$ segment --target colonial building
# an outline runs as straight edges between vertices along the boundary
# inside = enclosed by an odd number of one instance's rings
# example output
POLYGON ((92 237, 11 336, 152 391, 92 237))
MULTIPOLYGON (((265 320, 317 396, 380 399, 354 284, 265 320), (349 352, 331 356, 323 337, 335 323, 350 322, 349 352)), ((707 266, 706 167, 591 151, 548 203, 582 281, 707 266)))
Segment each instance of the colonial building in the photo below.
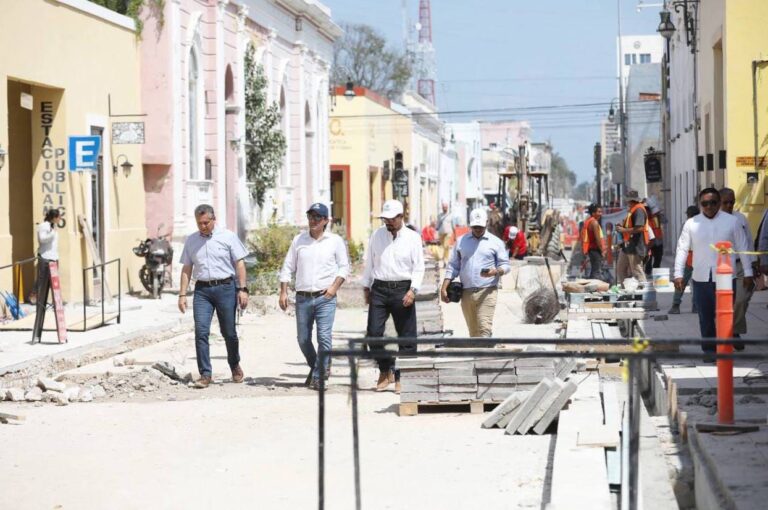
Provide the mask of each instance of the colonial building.
POLYGON ((306 208, 314 201, 330 201, 328 165, 328 80, 333 42, 342 32, 332 21, 329 8, 314 0, 242 0, 171 0, 165 2, 162 16, 150 9, 144 9, 145 28, 142 43, 142 91, 147 117, 148 142, 144 147, 144 170, 147 192, 147 228, 153 233, 161 223, 178 247, 187 234, 195 229, 193 210, 199 203, 210 203, 215 207, 220 225, 235 231, 244 239, 249 230, 272 221, 291 223, 302 222, 306 208), (282 117, 280 126, 287 143, 286 154, 274 188, 268 191, 262 208, 252 202, 246 165, 245 108, 245 54, 252 50, 267 79, 266 94, 268 102, 278 104, 282 117))
MULTIPOLYGON (((133 20, 83 0, 27 0, 4 2, 0 28, 0 145, 6 154, 0 158, 0 266, 32 257, 37 253, 36 224, 42 221, 46 210, 57 207, 63 214, 58 224, 61 285, 64 301, 81 301, 104 283, 101 271, 86 271, 83 289, 84 269, 98 260, 122 259, 122 290, 142 288, 137 274, 142 262, 130 249, 146 235, 141 142, 150 140, 143 130, 146 110, 140 102, 140 58, 133 20), (97 137, 78 142, 76 136, 97 137)), ((18 289, 19 281, 11 282, 11 270, 0 271, 0 289, 18 289)), ((22 275, 26 295, 34 279, 34 266, 26 263, 22 275)), ((105 275, 112 293, 117 291, 117 267, 112 265, 105 275)))

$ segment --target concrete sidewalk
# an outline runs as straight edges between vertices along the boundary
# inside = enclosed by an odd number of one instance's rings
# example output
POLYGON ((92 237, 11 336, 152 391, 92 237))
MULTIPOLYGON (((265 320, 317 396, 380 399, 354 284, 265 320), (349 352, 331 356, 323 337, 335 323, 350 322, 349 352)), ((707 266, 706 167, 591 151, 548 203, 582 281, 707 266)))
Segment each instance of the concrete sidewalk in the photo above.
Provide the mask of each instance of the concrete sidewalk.
MULTIPOLYGON (((42 343, 31 344, 32 332, 28 330, 16 331, 0 331, 0 376, 8 373, 28 369, 34 365, 41 367, 48 363, 65 358, 81 355, 91 350, 109 346, 116 346, 127 341, 168 331, 179 333, 191 328, 192 320, 191 312, 183 315, 177 310, 177 295, 165 294, 158 300, 134 297, 125 294, 122 299, 122 315, 120 325, 115 319, 103 326, 83 332, 68 331, 68 342, 63 344, 58 343, 56 331, 43 331, 42 343)), ((67 307, 65 311, 68 316, 82 314, 82 307, 67 307)), ((108 311, 117 309, 117 302, 105 307, 108 311)), ((53 315, 52 310, 46 315, 53 315)))
MULTIPOLYGON (((659 376, 654 378, 657 412, 667 414, 672 422, 678 424, 680 442, 687 442, 694 462, 696 507, 700 509, 731 508, 748 509, 763 508, 768 497, 768 428, 765 423, 768 407, 768 358, 764 361, 742 361, 734 363, 735 422, 761 425, 758 432, 729 435, 720 435, 696 432, 696 423, 715 423, 717 400, 717 366, 713 363, 704 363, 700 358, 688 360, 658 361, 659 376)), ((691 313, 691 293, 684 296, 680 315, 669 315, 667 320, 658 321, 651 319, 640 321, 640 325, 648 338, 668 338, 699 337, 698 315, 691 313)), ((748 334, 742 337, 750 339, 768 340, 768 292, 763 291, 754 293, 748 312, 748 334)), ((673 292, 668 289, 658 291, 659 316, 665 314, 671 305, 673 292)), ((700 346, 681 346, 680 351, 701 355, 700 346)), ((747 351, 768 353, 768 342, 763 346, 748 346, 747 351)))

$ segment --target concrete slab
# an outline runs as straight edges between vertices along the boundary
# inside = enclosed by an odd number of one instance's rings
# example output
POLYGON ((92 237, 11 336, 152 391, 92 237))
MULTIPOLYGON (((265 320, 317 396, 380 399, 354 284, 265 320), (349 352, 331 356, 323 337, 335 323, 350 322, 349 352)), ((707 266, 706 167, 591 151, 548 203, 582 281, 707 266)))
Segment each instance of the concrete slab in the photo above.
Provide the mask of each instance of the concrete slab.
POLYGON ((536 407, 541 400, 549 391, 553 384, 551 379, 546 378, 539 383, 520 407, 514 411, 513 415, 506 427, 505 434, 511 435, 515 433, 520 425, 525 421, 528 416, 536 407))
POLYGON ((558 417, 562 409, 577 389, 577 385, 572 381, 567 381, 563 386, 557 398, 553 401, 534 427, 533 429, 534 433, 541 435, 545 432, 552 422, 554 422, 558 417))
POLYGON ((508 397, 491 412, 481 426, 483 428, 491 428, 497 426, 498 422, 505 416, 509 414, 517 408, 522 402, 526 398, 527 394, 515 392, 508 397))
POLYGON ((546 411, 557 398, 562 391, 564 383, 558 379, 554 379, 550 388, 519 426, 517 432, 522 435, 526 434, 543 416, 546 411))

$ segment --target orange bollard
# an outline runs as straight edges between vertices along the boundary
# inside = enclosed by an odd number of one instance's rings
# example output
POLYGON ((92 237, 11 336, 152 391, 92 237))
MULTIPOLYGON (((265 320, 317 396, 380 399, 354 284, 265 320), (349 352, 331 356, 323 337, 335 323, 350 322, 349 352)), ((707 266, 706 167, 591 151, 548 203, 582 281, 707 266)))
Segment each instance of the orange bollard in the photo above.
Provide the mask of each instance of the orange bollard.
MULTIPOLYGON (((724 241, 715 244, 718 251, 716 274, 716 334, 718 339, 730 339, 733 335, 733 284, 732 280, 733 272, 730 254, 731 242, 724 241)), ((721 424, 732 424, 734 420, 733 385, 733 360, 717 359, 718 385, 717 393, 718 421, 721 424)), ((717 354, 729 354, 733 352, 733 345, 717 344, 717 354)))

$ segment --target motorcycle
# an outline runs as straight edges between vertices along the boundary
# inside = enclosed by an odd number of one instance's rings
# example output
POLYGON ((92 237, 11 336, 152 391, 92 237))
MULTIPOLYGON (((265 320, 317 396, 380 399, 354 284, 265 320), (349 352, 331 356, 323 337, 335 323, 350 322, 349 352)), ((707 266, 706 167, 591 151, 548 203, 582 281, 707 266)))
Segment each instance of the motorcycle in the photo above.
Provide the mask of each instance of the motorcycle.
POLYGON ((160 224, 156 237, 140 241, 140 244, 132 249, 133 253, 137 256, 145 258, 145 262, 139 272, 140 281, 146 290, 152 294, 153 298, 159 298, 164 287, 171 284, 171 276, 170 267, 173 257, 173 249, 167 238, 171 234, 160 235, 159 233, 164 225, 160 224))

